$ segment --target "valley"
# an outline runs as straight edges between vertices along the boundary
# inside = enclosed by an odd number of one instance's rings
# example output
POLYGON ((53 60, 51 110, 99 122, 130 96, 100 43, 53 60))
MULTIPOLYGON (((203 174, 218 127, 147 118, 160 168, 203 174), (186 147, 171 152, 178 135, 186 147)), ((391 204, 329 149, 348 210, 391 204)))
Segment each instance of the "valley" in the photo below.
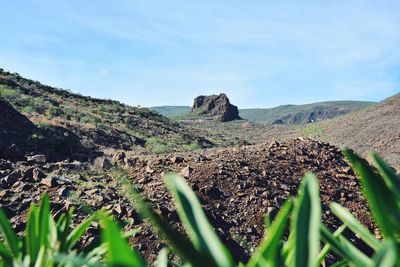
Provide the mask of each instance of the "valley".
MULTIPOLYGON (((208 218, 223 242, 233 253, 236 261, 247 261, 255 247, 261 242, 264 234, 264 215, 269 214, 273 219, 284 202, 298 193, 298 187, 304 174, 311 171, 317 175, 321 191, 323 221, 333 232, 340 226, 339 221, 329 213, 329 204, 336 201, 347 208, 376 236, 380 236, 362 193, 360 182, 342 155, 341 148, 349 147, 364 155, 371 150, 376 150, 398 169, 400 165, 400 96, 396 95, 377 104, 361 102, 333 102, 303 107, 279 107, 286 110, 272 117, 263 111, 244 111, 231 104, 225 94, 197 98, 193 109, 170 108, 156 109, 162 113, 168 112, 170 119, 150 109, 128 106, 112 100, 103 100, 74 94, 68 91, 47 86, 2 70, 0 74, 0 134, 0 206, 11 219, 12 224, 19 233, 25 227, 28 209, 31 203, 38 203, 43 193, 47 191, 52 201, 52 213, 56 216, 72 207, 77 207, 74 226, 95 210, 106 209, 124 225, 124 231, 140 230, 130 241, 143 257, 153 262, 157 254, 164 245, 162 240, 152 229, 148 222, 142 219, 123 188, 123 182, 133 185, 159 214, 178 230, 184 232, 170 195, 163 182, 163 175, 172 172, 179 173, 196 193, 208 218), (326 104, 316 122, 310 122, 307 118, 321 106, 326 104), (272 123, 277 117, 294 118, 281 123, 272 123), (247 120, 245 116, 259 116, 259 120, 247 120)), ((99 224, 91 226, 79 245, 82 249, 98 240, 99 224)), ((356 237, 349 235, 355 245, 364 246, 356 237)), ((329 255, 327 262, 334 262, 337 256, 329 255)))

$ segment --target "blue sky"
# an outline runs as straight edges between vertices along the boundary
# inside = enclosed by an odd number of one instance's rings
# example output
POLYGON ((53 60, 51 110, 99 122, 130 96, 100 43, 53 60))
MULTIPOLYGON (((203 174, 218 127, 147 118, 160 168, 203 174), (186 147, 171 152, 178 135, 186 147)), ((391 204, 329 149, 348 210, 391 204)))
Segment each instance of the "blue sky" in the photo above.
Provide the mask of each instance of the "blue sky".
POLYGON ((46 1, 0 0, 0 67, 44 83, 94 97, 115 99, 131 105, 153 106, 158 105, 190 105, 196 95, 226 92, 233 103, 241 107, 268 107, 284 104, 297 104, 328 100, 367 100, 378 101, 400 91, 400 1, 336 0, 304 1, 183 1, 174 0, 164 1, 101 1, 46 1))

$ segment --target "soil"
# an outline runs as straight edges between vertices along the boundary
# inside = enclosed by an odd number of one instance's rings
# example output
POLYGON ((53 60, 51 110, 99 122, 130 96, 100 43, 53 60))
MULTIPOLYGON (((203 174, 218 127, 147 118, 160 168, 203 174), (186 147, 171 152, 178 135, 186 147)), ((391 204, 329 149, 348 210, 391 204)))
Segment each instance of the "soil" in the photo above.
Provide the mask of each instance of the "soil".
MULTIPOLYGON (((156 211, 177 228, 182 230, 170 195, 163 184, 162 175, 170 171, 181 173, 198 196, 210 221, 223 241, 231 250, 236 260, 247 261, 250 252, 262 239, 264 232, 264 216, 267 212, 273 218, 286 199, 297 194, 298 186, 305 172, 314 172, 319 179, 323 209, 323 220, 333 231, 340 225, 329 212, 328 205, 333 201, 338 202, 348 208, 364 224, 373 231, 375 228, 365 201, 362 197, 359 182, 346 162, 338 148, 325 143, 300 138, 265 144, 219 149, 200 150, 193 152, 143 156, 131 156, 119 151, 114 157, 114 161, 126 172, 129 179, 149 201, 156 211)), ((37 203, 42 193, 48 191, 54 203, 52 207, 54 215, 72 206, 76 206, 78 214, 75 219, 76 223, 93 210, 104 208, 109 209, 118 219, 127 221, 126 229, 141 229, 140 233, 130 241, 143 256, 151 261, 163 245, 160 238, 147 223, 143 222, 127 199, 120 192, 114 169, 107 159, 103 157, 91 164, 79 162, 41 163, 1 161, 0 184, 0 205, 11 218, 18 231, 23 231, 28 206, 33 202, 37 203), (16 169, 17 173, 13 179, 9 177, 16 169)), ((82 242, 83 247, 94 240, 98 233, 98 225, 94 225, 89 234, 82 242)), ((358 242, 354 236, 353 242, 358 242)))

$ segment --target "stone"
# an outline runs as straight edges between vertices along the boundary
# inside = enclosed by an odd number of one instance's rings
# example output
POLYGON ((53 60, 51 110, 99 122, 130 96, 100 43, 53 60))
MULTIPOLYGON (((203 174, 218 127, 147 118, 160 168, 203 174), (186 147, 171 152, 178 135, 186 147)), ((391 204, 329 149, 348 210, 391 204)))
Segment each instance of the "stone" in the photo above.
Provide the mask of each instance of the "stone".
POLYGON ((146 172, 151 174, 154 173, 154 170, 152 169, 151 168, 148 164, 146 167, 146 172))
POLYGON ((14 171, 3 179, 6 184, 8 185, 12 185, 22 177, 21 172, 20 170, 14 170, 14 171))
POLYGON ((238 107, 231 104, 228 98, 224 93, 219 95, 203 96, 199 96, 195 98, 192 108, 192 112, 197 113, 208 115, 217 118, 219 121, 224 122, 241 119, 239 115, 238 107))
POLYGON ((94 160, 93 165, 93 167, 95 171, 100 172, 102 171, 111 169, 113 165, 112 164, 106 157, 98 157, 94 160))
POLYGON ((70 191, 73 189, 71 187, 65 186, 67 187, 63 187, 58 190, 58 195, 64 197, 68 197, 70 195, 70 191))
POLYGON ((46 156, 42 154, 37 154, 39 155, 27 156, 27 161, 32 164, 45 164, 47 161, 46 156))
POLYGON ((180 175, 181 175, 186 178, 188 178, 191 174, 193 172, 193 168, 190 167, 190 166, 186 166, 188 167, 183 168, 180 173, 180 175))
POLYGON ((185 160, 181 157, 177 156, 174 156, 170 158, 170 161, 173 163, 178 164, 183 162, 185 160))
POLYGON ((113 156, 112 161, 117 164, 124 164, 125 162, 126 156, 125 152, 118 152, 113 156))

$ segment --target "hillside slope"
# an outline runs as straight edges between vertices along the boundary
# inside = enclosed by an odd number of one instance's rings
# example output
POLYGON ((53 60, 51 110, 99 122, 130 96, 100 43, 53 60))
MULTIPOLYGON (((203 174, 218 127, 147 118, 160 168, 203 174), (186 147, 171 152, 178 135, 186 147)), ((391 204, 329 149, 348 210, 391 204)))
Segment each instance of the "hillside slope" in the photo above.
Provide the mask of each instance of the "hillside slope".
POLYGON ((157 106, 156 107, 152 107, 148 108, 150 109, 157 112, 166 117, 171 118, 182 115, 191 111, 191 107, 189 106, 157 106))
MULTIPOLYGON (((323 102, 301 105, 284 105, 272 108, 239 109, 239 116, 244 119, 248 120, 252 122, 267 124, 300 124, 324 120, 333 118, 359 110, 375 104, 374 102, 362 101, 326 101, 328 102, 323 102)), ((185 118, 184 115, 190 112, 190 107, 186 106, 161 106, 149 108, 169 118, 185 118)))
POLYGON ((23 78, 17 74, 6 72, 0 69, 0 97, 13 105, 15 109, 22 113, 40 128, 61 127, 77 135, 86 147, 124 149, 128 150, 139 149, 147 144, 152 147, 161 147, 165 150, 179 149, 183 146, 195 143, 200 146, 207 147, 212 145, 210 142, 163 116, 146 108, 133 107, 110 100, 104 100, 83 96, 64 90, 44 85, 38 82, 23 78))
POLYGON ((369 151, 374 150, 385 157, 390 162, 400 169, 400 93, 366 109, 320 124, 322 134, 321 139, 328 141, 341 147, 350 147, 355 149, 359 152, 364 154, 369 151))

